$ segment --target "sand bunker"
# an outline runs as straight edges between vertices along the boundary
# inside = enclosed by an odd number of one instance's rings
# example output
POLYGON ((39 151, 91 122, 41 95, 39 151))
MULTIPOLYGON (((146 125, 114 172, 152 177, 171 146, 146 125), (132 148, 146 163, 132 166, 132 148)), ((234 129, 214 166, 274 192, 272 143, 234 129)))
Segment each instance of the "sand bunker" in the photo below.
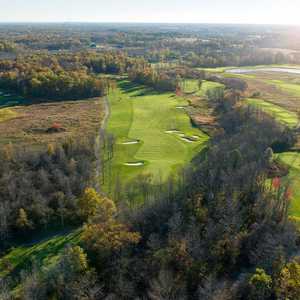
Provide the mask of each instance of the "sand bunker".
POLYGON ((123 165, 130 166, 142 166, 145 164, 142 162, 128 162, 123 165))
POLYGON ((193 143, 194 141, 188 137, 184 136, 186 137, 181 137, 182 141, 183 139, 184 141, 189 143, 193 143))
POLYGON ((175 108, 180 109, 185 109, 185 107, 183 106, 178 106, 175 108))
POLYGON ((164 132, 169 133, 183 134, 179 131, 177 130, 176 130, 168 130, 164 132))
POLYGON ((137 144, 141 141, 137 140, 132 140, 134 141, 128 141, 121 143, 124 145, 128 145, 137 144))

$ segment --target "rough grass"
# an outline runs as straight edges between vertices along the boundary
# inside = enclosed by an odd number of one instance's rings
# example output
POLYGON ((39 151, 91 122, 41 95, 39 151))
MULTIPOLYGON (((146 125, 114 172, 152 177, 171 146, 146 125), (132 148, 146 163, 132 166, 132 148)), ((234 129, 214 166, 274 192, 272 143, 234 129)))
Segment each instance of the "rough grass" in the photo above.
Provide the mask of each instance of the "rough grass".
POLYGON ((1 109, 0 110, 0 122, 3 122, 14 118, 17 117, 17 113, 12 109, 7 108, 3 108, 1 109))
POLYGON ((99 127, 103 116, 102 103, 101 99, 86 99, 88 100, 54 102, 50 103, 23 105, 19 105, 12 108, 0 108, 0 146, 8 143, 12 143, 16 146, 27 146, 31 148, 38 148, 47 146, 50 143, 57 143, 69 138, 83 138, 90 135, 94 135, 99 127), (53 123, 59 123, 66 131, 48 134, 47 129, 53 125, 53 123))
POLYGON ((289 172, 287 176, 283 178, 283 182, 288 184, 290 187, 292 192, 292 196, 291 201, 289 212, 291 216, 298 218, 300 218, 300 153, 296 152, 287 152, 283 153, 277 154, 277 158, 282 162, 290 167, 289 172))
POLYGON ((160 177, 166 179, 177 167, 190 161, 196 153, 204 147, 207 140, 208 136, 196 128, 192 127, 190 120, 184 109, 178 107, 187 105, 186 100, 171 93, 157 93, 151 90, 141 86, 135 85, 127 81, 119 82, 119 88, 110 94, 109 98, 111 114, 108 122, 107 131, 116 137, 116 147, 112 165, 113 178, 119 177, 123 183, 142 173, 147 174, 151 174, 156 178, 160 177), (197 140, 190 142, 184 141, 179 134, 173 133, 165 133, 169 130, 178 130, 187 137, 198 136, 197 140), (141 160, 145 165, 136 167, 123 165, 127 162, 140 162, 141 160), (123 145, 122 141, 139 140, 139 144, 123 145))
POLYGON ((287 110, 279 106, 261 99, 251 98, 245 99, 248 104, 256 107, 260 109, 274 117, 275 119, 284 124, 292 128, 298 125, 299 121, 297 114, 293 112, 287 110))

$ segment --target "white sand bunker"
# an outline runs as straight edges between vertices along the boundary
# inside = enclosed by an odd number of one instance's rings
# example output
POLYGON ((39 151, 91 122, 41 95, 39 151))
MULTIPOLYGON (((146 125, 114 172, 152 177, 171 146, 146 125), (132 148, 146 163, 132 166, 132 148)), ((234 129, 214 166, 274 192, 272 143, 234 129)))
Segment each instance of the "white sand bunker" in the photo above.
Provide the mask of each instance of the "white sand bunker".
POLYGON ((183 106, 178 106, 175 108, 180 109, 185 109, 185 107, 183 106))
POLYGON ((193 135, 192 138, 197 140, 201 138, 200 137, 196 135, 193 135))
POLYGON ((188 137, 184 136, 180 138, 186 142, 191 143, 195 142, 195 141, 188 137))
POLYGON ((130 166, 143 166, 144 164, 144 162, 128 162, 123 165, 130 166))
POLYGON ((179 131, 177 130, 176 130, 168 130, 164 132, 169 133, 183 134, 179 131))
POLYGON ((137 144, 141 141, 137 140, 132 140, 134 141, 128 141, 121 143, 124 145, 128 145, 137 144))

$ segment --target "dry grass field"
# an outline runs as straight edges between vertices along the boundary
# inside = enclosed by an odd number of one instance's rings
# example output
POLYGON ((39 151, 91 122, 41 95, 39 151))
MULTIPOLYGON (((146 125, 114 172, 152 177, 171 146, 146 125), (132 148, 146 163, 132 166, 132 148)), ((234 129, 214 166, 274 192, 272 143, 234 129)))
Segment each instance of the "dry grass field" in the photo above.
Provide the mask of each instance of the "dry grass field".
MULTIPOLYGON (((10 117, 4 118, 0 123, 0 145, 11 143, 15 146, 20 147, 28 145, 37 148, 46 146, 50 143, 57 143, 68 138, 82 138, 91 135, 95 135, 96 130, 99 128, 101 121, 103 112, 102 107, 102 103, 100 99, 87 99, 89 100, 72 101, 56 102, 40 104, 34 104, 26 106, 17 106, 9 108, 9 113, 10 117), (50 130, 54 128, 59 130, 50 130)), ((6 109, 0 109, 4 115, 6 109)))

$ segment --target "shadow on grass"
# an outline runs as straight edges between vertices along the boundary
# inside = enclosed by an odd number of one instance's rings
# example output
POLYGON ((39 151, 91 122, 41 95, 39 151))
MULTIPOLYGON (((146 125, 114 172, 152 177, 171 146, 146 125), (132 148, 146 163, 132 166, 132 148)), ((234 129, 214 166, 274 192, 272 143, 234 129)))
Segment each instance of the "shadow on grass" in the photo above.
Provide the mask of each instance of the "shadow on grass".
POLYGON ((32 246, 26 246, 13 249, 7 256, 7 258, 13 266, 12 270, 8 275, 13 277, 19 275, 22 270, 30 270, 33 264, 36 263, 42 266, 47 258, 49 264, 52 258, 54 258, 60 254, 67 245, 71 245, 78 244, 80 240, 81 231, 82 230, 78 229, 71 233, 59 236, 55 236, 32 246))
POLYGON ((17 106, 23 105, 27 105, 31 104, 32 101, 30 101, 26 99, 19 96, 11 96, 7 97, 3 96, 0 96, 0 108, 5 108, 17 106))
POLYGON ((152 88, 144 86, 143 85, 128 81, 122 81, 119 83, 119 87, 123 92, 128 93, 134 93, 134 96, 137 97, 151 95, 155 95, 160 94, 152 88))
POLYGON ((129 81, 122 81, 120 82, 119 83, 119 88, 124 92, 129 93, 138 91, 144 88, 140 85, 129 81))

